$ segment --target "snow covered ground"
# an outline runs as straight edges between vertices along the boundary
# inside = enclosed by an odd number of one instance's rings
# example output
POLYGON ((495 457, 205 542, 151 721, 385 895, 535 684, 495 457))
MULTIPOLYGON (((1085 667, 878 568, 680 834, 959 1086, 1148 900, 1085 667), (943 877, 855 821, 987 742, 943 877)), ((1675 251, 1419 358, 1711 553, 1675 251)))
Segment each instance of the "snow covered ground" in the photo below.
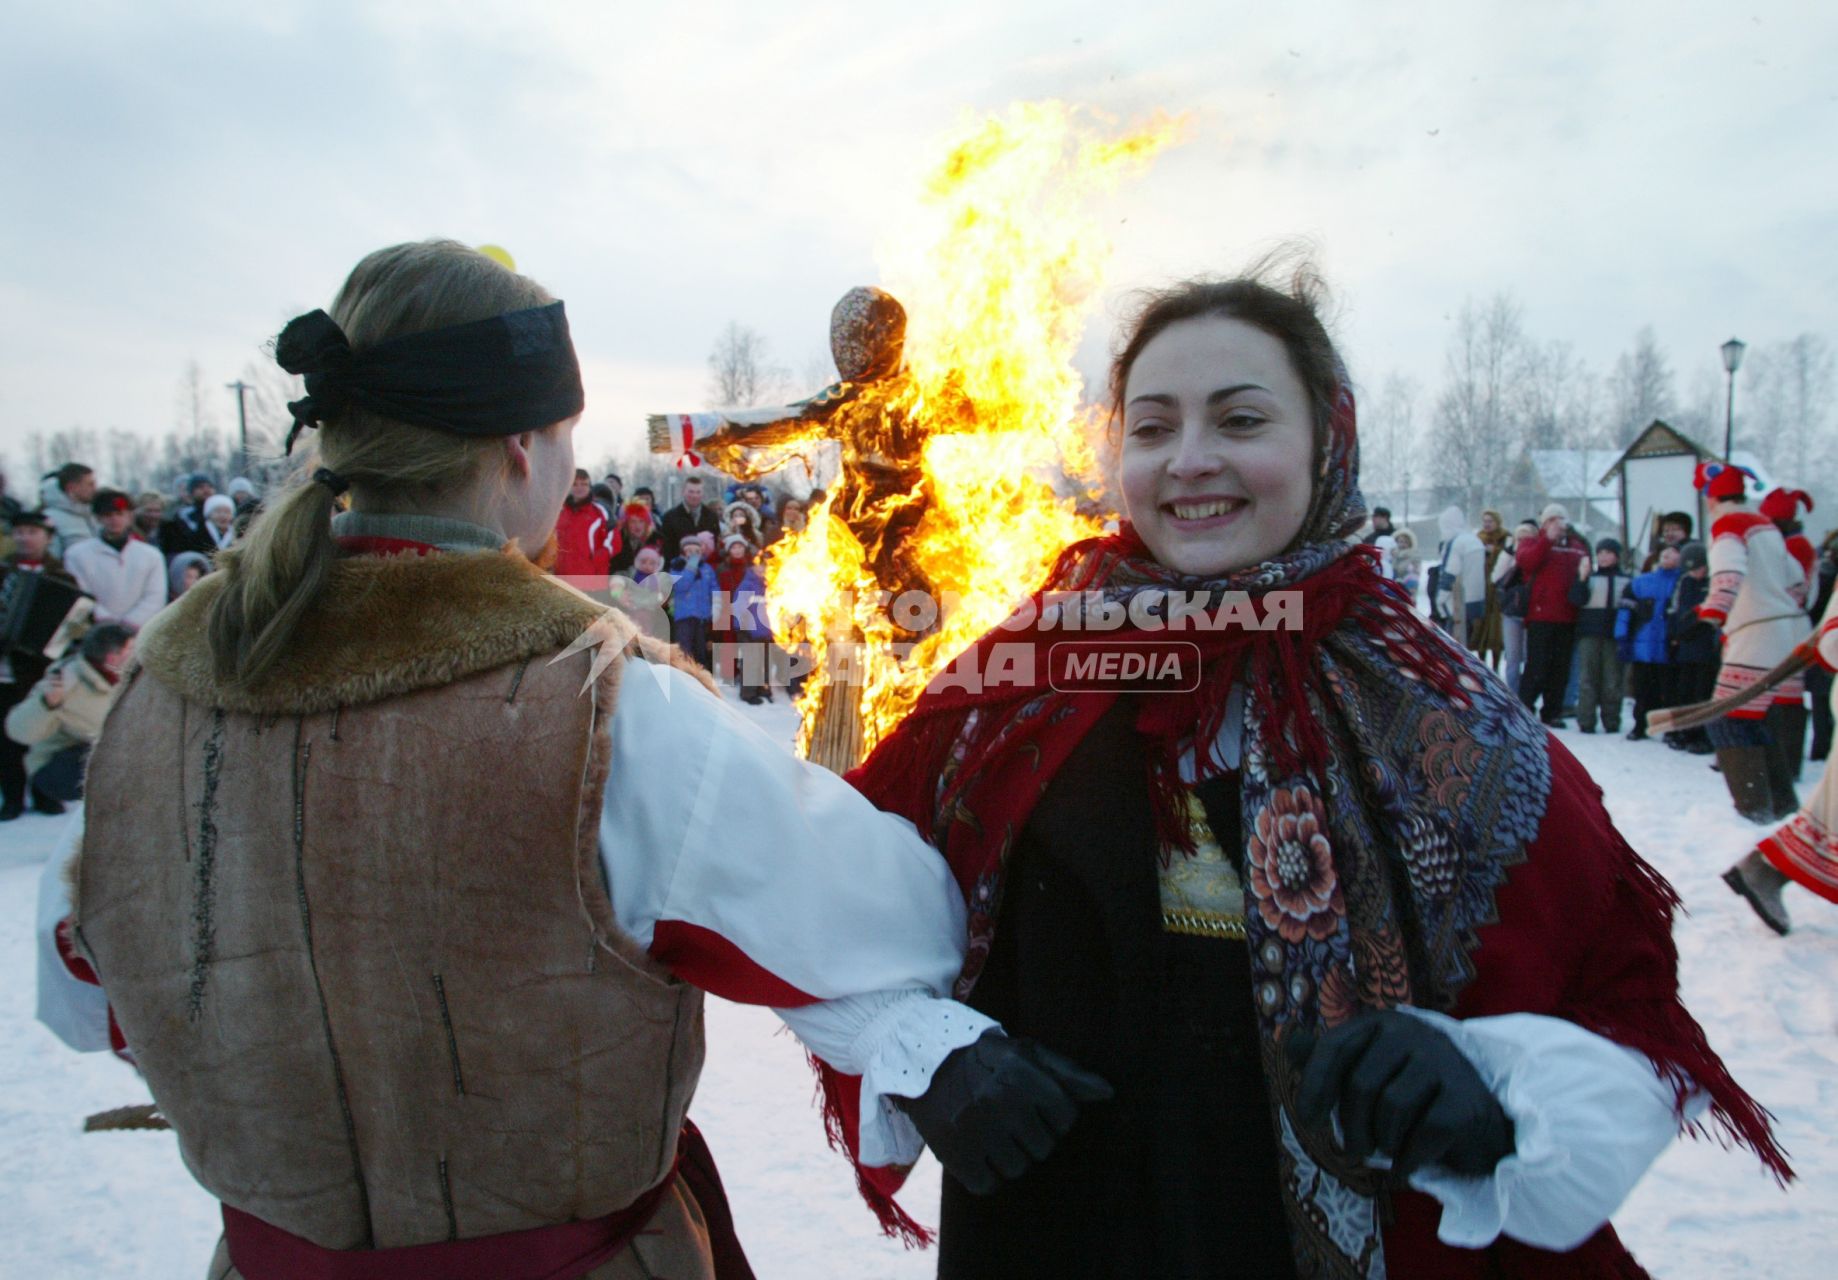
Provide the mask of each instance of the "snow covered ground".
MULTIPOLYGON (((1616 1219, 1635 1252, 1656 1276, 1680 1280, 1828 1276, 1838 1241, 1838 973, 1838 913, 1796 889, 1788 892, 1798 927, 1791 939, 1776 939, 1716 878, 1756 835, 1731 809, 1724 787, 1703 758, 1571 730, 1561 735, 1603 786, 1613 815, 1632 843, 1672 879, 1692 911, 1678 929, 1687 999, 1740 1080, 1774 1111, 1801 1181, 1789 1192, 1778 1191, 1750 1157, 1703 1142, 1680 1142, 1663 1158, 1616 1219)), ((38 875, 62 821, 31 815, 0 829, 0 1203, 0 1277, 180 1278, 201 1276, 218 1231, 215 1206, 182 1169, 169 1133, 82 1134, 86 1114, 148 1098, 130 1068, 106 1056, 71 1054, 34 1020, 33 918, 38 875)), ((710 1002, 708 1064, 693 1111, 720 1161, 741 1233, 762 1278, 929 1276, 932 1258, 883 1239, 855 1196, 848 1167, 825 1148, 801 1052, 769 1012, 710 1002)), ((938 1170, 927 1157, 910 1183, 906 1201, 922 1220, 935 1220, 938 1170)), ((782 703, 749 712, 789 742, 793 717, 782 703)))

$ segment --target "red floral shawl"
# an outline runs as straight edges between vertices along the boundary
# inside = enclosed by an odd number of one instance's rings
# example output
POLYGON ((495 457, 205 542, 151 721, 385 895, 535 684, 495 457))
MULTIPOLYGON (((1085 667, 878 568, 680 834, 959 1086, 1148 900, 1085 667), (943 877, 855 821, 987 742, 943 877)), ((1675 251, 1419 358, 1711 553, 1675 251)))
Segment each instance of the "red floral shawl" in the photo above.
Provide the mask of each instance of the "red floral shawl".
MULTIPOLYGON (((938 679, 909 716, 849 778, 880 807, 909 818, 942 849, 969 904, 969 949, 955 994, 968 997, 987 956, 1000 909, 1005 859, 1045 786, 1116 695, 1054 691, 1046 648, 1068 637, 1054 592, 1078 592, 1113 606, 1174 589, 1250 597, 1263 618, 1275 590, 1301 592, 1300 628, 1178 632, 1140 628, 1103 635, 1109 647, 1192 639, 1206 666, 1197 692, 1142 696, 1139 717, 1164 843, 1182 847, 1175 761, 1185 746, 1215 742, 1233 686, 1245 689, 1239 779, 1246 864, 1246 925, 1285 1198, 1301 1277, 1382 1277, 1392 1204, 1379 1173, 1348 1163, 1328 1135, 1305 1131, 1290 1113, 1295 1079, 1279 1044, 1292 1026, 1338 1025, 1361 1008, 1410 1004, 1463 1014, 1520 1009, 1563 1016, 1647 1054, 1684 1095, 1694 1085, 1710 1093, 1715 1120, 1783 1177, 1788 1171, 1764 1113, 1734 1082, 1678 1000, 1670 886, 1613 833, 1592 783, 1493 675, 1426 621, 1348 535, 1361 524, 1351 394, 1345 394, 1321 456, 1314 506, 1295 550, 1216 582, 1182 578, 1153 562, 1131 530, 1069 548, 1030 607, 973 647, 974 671, 990 669, 999 644, 1023 645, 1037 654, 1030 677, 978 689, 971 680, 938 679), (1619 903, 1614 940, 1627 971, 1606 982, 1551 926, 1568 899, 1619 903), (1543 928, 1495 928, 1486 942, 1517 949, 1512 965, 1545 976, 1538 995, 1500 1003, 1498 990, 1470 990, 1482 937, 1508 898, 1543 928), (1592 856, 1581 863, 1529 857, 1549 810, 1567 825, 1593 824, 1592 856)), ((929 1237, 892 1199, 906 1172, 857 1164, 859 1186, 887 1229, 912 1241, 929 1237)), ((819 1062, 830 1136, 854 1157, 858 1087, 819 1062)), ((1226 769, 1205 749, 1194 757, 1201 778, 1226 769)))

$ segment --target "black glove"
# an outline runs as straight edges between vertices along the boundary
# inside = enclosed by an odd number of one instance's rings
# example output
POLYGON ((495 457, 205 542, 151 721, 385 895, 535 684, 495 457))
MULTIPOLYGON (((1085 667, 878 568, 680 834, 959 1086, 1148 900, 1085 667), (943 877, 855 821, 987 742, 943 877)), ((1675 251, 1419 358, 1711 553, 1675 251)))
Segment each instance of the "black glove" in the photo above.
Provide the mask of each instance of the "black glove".
POLYGON ((1388 1010, 1365 1013, 1326 1033, 1291 1032, 1284 1047, 1300 1073, 1296 1112, 1306 1126, 1325 1128, 1336 1105, 1347 1155, 1360 1163, 1373 1154, 1387 1155, 1398 1178, 1431 1164, 1461 1175, 1486 1176, 1515 1148, 1512 1123, 1474 1067, 1442 1030, 1407 1014, 1388 1010))
POLYGON ((943 1167, 972 1193, 986 1196, 1046 1158, 1076 1120, 1080 1103, 1110 1099, 1114 1092, 1104 1080, 1030 1039, 1007 1037, 991 1030, 975 1042, 951 1052, 938 1067, 926 1092, 916 1099, 897 1099, 943 1167))

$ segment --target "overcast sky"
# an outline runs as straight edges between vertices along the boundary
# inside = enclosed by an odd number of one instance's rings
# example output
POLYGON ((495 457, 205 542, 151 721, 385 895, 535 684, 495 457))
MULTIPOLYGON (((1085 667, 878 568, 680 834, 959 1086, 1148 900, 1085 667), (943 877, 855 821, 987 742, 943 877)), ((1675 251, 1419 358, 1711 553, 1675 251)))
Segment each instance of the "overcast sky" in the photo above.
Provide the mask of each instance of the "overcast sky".
POLYGON ((1466 296, 1513 289, 1535 336, 1568 339, 1601 372, 1649 321, 1671 353, 1683 392, 1731 333, 1762 343, 1810 330, 1838 338, 1838 5, 1646 3, 1291 4, 1026 3, 562 4, 203 2, 37 4, 0 0, 0 453, 21 462, 28 433, 75 425, 166 432, 184 364, 196 358, 213 390, 237 375, 289 316, 324 304, 363 252, 429 234, 502 244, 567 303, 589 384, 582 451, 639 447, 644 412, 704 406, 710 345, 730 318, 762 330, 777 361, 799 373, 824 352, 828 307, 848 286, 877 280, 877 255, 960 114, 1050 96, 1132 120, 1158 109, 1191 113, 1189 137, 1119 198, 1110 300, 1096 311, 1085 360, 1098 364, 1119 289, 1232 268, 1278 237, 1311 236, 1343 309, 1337 327, 1355 377, 1374 388, 1393 367, 1436 385, 1451 318, 1466 296))

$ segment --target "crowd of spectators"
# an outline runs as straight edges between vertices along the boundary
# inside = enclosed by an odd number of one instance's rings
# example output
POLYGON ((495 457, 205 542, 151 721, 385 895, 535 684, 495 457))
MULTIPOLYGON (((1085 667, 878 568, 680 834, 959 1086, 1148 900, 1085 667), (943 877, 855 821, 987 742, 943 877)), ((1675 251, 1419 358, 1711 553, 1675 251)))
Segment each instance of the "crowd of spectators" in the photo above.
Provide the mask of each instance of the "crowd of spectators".
MULTIPOLYGON (((1403 583, 1441 626, 1485 661, 1547 726, 1561 727, 1573 720, 1582 733, 1620 732, 1627 719, 1629 740, 1647 740, 1649 715, 1656 710, 1705 702, 1713 696, 1720 659, 1719 630, 1697 614, 1710 589, 1706 544, 1693 540, 1694 517, 1683 511, 1662 515, 1651 545, 1637 566, 1616 537, 1599 537, 1592 546, 1573 526, 1565 506, 1554 503, 1508 530, 1498 512, 1487 510, 1472 530, 1458 507, 1450 507, 1438 519, 1442 538, 1435 562, 1427 565, 1409 529, 1393 527, 1388 510, 1377 507, 1361 540, 1377 549, 1386 575, 1403 583)), ((1805 604, 1812 619, 1822 616, 1838 574, 1838 530, 1821 546, 1805 604)), ((1811 759, 1826 759, 1833 735, 1828 672, 1810 671, 1813 728, 1811 759)), ((1714 750, 1703 727, 1664 734, 1668 747, 1697 754, 1714 750)))
MULTIPOLYGON (((134 494, 101 484, 93 468, 73 461, 44 476, 30 504, 10 492, 0 472, 0 582, 14 574, 46 574, 80 592, 80 617, 67 650, 54 657, 20 646, 0 653, 0 822, 18 817, 29 807, 53 814, 79 795, 84 761, 112 685, 142 625, 212 570, 216 553, 235 544, 261 506, 252 482, 236 476, 220 494, 211 477, 200 473, 179 477, 170 495, 151 491, 134 494)), ((611 600, 627 582, 654 602, 670 640, 753 703, 772 699, 774 685, 798 687, 786 655, 773 646, 760 556, 785 534, 804 529, 808 503, 757 484, 731 485, 723 496, 714 477, 689 476, 680 503, 660 512, 651 488, 639 485, 628 497, 617 473, 596 481, 581 469, 557 521, 552 571, 581 589, 611 600)))
MULTIPOLYGON (((804 530, 807 502, 754 483, 733 484, 721 494, 714 479, 699 474, 686 477, 680 502, 660 512, 651 489, 640 486, 626 499, 622 478, 611 472, 596 483, 585 469, 579 469, 557 526, 554 571, 585 592, 617 596, 628 580, 665 617, 669 638, 714 675, 737 685, 744 702, 770 701, 789 664, 773 644, 760 559, 786 532, 804 530)), ((823 501, 823 490, 816 490, 810 500, 823 501)))
POLYGON ((7 477, 0 472, 0 583, 17 574, 43 574, 80 592, 69 651, 53 656, 17 644, 0 651, 0 715, 4 715, 4 734, 0 734, 0 822, 18 818, 28 805, 53 814, 80 793, 82 767, 115 678, 132 650, 134 636, 153 616, 210 570, 213 555, 235 542, 259 508, 259 493, 249 480, 237 476, 220 495, 207 475, 190 473, 175 480, 171 497, 153 490, 134 494, 102 484, 92 467, 72 461, 43 476, 30 502, 10 492, 7 477))

